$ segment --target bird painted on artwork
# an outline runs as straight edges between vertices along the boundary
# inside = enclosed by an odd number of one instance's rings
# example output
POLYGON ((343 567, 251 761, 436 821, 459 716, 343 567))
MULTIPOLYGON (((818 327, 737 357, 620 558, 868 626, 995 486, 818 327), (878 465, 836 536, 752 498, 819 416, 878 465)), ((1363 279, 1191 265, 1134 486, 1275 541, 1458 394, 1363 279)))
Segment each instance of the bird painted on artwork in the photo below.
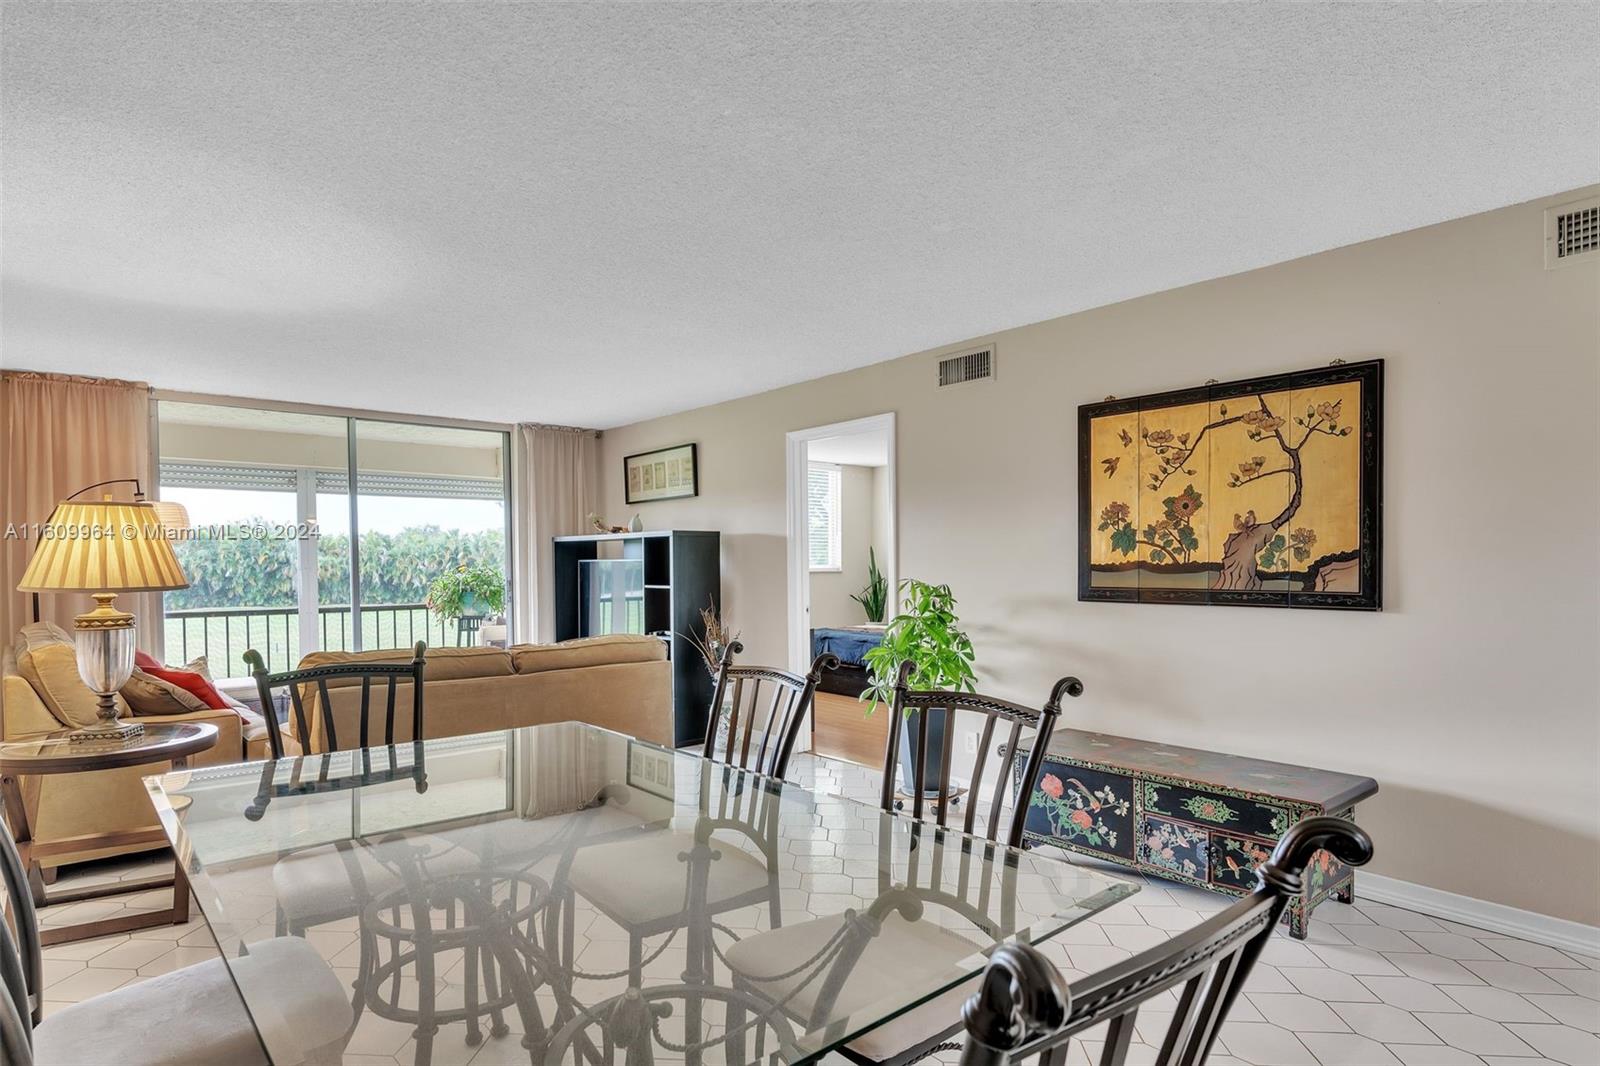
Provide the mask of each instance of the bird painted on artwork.
POLYGON ((1107 478, 1114 476, 1120 461, 1120 457, 1111 457, 1101 460, 1104 467, 1107 478))
POLYGON ((1122 445, 1126 448, 1131 445, 1133 438, 1125 428, 1118 431, 1122 445))

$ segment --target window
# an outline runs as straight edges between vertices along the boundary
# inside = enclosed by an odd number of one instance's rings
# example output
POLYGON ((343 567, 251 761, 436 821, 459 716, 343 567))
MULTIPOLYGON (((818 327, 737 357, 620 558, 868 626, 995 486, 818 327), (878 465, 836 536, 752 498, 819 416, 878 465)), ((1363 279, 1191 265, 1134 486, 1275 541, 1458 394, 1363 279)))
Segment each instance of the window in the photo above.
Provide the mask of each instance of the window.
POLYGON ((438 576, 465 565, 498 573, 503 590, 507 571, 506 436, 504 432, 163 400, 158 405, 161 498, 185 504, 195 531, 174 546, 191 586, 164 596, 166 656, 179 662, 204 654, 215 676, 241 676, 243 649, 256 648, 271 670, 292 669, 309 650, 403 649, 422 639, 434 647, 478 644, 484 618, 506 604, 486 602, 458 617, 440 615, 428 602, 430 585, 438 576), (351 573, 359 573, 359 589, 352 588, 351 573))
POLYGON ((808 472, 808 531, 809 567, 811 571, 837 571, 841 569, 840 468, 833 464, 811 463, 808 472))

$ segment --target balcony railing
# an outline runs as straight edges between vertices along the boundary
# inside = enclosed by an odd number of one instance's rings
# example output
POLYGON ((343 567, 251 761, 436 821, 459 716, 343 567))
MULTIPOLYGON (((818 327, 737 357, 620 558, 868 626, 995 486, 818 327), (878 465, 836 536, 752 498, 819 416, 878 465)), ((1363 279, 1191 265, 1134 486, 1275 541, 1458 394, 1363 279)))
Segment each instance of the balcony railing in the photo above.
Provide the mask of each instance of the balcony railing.
MULTIPOLYGON (((243 652, 252 647, 261 653, 269 672, 294 668, 301 658, 298 609, 293 607, 167 610, 165 614, 165 652, 167 659, 186 663, 203 654, 214 677, 244 676, 243 652)), ((366 649, 408 649, 418 640, 425 640, 431 647, 472 645, 474 630, 458 621, 442 619, 421 603, 361 606, 363 645, 366 649)), ((324 606, 317 608, 320 650, 343 651, 353 649, 352 612, 350 606, 324 606)))

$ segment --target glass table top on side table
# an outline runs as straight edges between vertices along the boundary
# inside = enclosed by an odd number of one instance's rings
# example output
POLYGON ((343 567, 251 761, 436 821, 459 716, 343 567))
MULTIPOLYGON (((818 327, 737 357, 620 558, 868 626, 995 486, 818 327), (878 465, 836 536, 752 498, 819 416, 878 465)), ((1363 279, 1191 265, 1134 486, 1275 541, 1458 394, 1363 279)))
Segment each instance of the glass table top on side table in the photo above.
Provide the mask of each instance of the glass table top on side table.
POLYGON ((48 924, 40 932, 44 947, 168 924, 182 924, 188 921, 189 891, 179 862, 173 874, 46 892, 41 865, 50 858, 81 853, 98 848, 146 848, 165 844, 168 839, 158 827, 87 833, 64 839, 35 841, 21 778, 38 776, 95 772, 163 763, 182 768, 190 756, 214 747, 220 734, 216 725, 202 722, 148 723, 138 736, 103 740, 73 739, 71 729, 0 743, 0 802, 25 870, 36 907, 85 901, 172 886, 173 905, 159 910, 138 910, 71 924, 48 924))
POLYGON ((417 1036, 401 1052, 422 1066, 451 1041, 478 1042, 483 1033, 521 1042, 533 1062, 603 1061, 603 1048, 633 1048, 694 1063, 807 1062, 973 977, 997 942, 1044 940, 1137 890, 1133 883, 1048 856, 1017 851, 578 723, 562 723, 398 747, 149 777, 148 786, 274 1064, 288 1066, 306 1059, 281 989, 263 987, 239 961, 252 944, 284 934, 312 936, 356 1002, 355 1043, 371 1017, 406 1023, 417 1036), (331 879, 340 888, 309 909, 301 897, 331 879))

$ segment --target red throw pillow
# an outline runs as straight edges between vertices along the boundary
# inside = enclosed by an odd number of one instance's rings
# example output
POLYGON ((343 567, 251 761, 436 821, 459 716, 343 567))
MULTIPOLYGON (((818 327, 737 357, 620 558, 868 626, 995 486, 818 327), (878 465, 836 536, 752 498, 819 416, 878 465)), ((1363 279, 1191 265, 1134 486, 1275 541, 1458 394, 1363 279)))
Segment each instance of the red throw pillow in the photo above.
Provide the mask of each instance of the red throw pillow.
POLYGON ((229 705, 208 679, 198 673, 164 666, 142 650, 137 650, 135 665, 144 672, 182 688, 201 700, 211 709, 229 709, 229 705))

